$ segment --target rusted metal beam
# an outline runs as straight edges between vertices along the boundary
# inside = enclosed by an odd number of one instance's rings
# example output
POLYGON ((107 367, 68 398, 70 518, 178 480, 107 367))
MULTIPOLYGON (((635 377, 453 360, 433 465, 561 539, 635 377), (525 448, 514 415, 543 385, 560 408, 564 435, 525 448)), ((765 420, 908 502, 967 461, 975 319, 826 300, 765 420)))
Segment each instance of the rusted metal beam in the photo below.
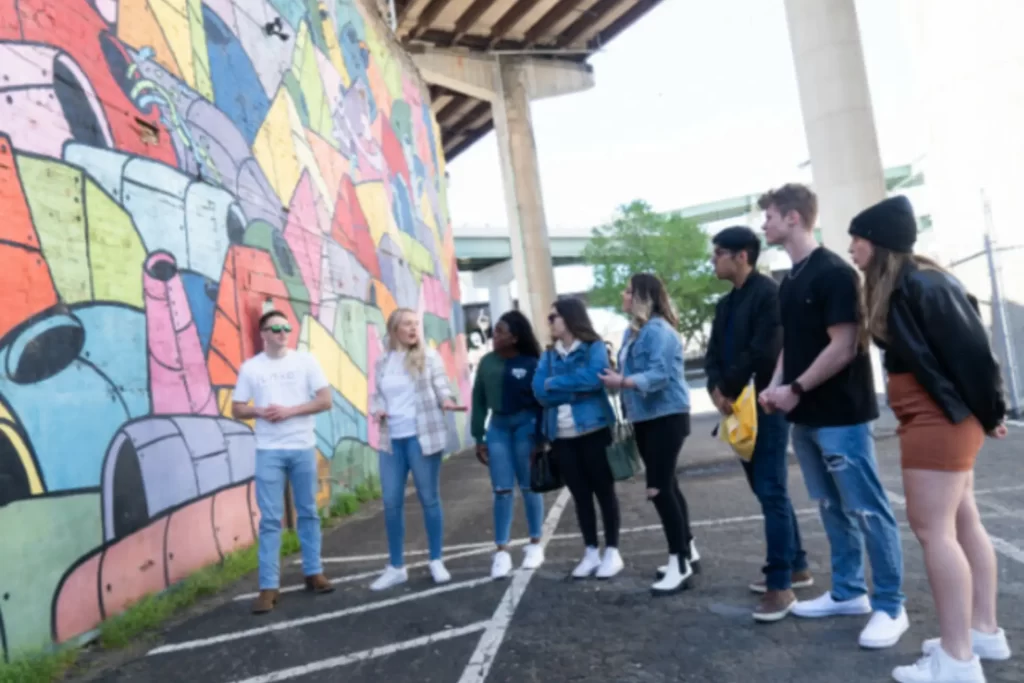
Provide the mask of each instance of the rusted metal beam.
POLYGON ((492 48, 505 38, 511 29, 531 10, 541 1, 539 0, 519 0, 500 17, 493 27, 490 36, 487 47, 488 49, 492 48))
POLYGON ((583 4, 583 0, 562 0, 556 4, 546 13, 541 18, 537 23, 526 32, 524 40, 524 46, 528 48, 533 46, 541 38, 555 25, 583 4))
POLYGON ((494 0, 475 0, 463 13, 456 21, 455 28, 448 45, 450 47, 458 43, 466 34, 470 32, 476 23, 481 18, 484 13, 492 4, 494 0))

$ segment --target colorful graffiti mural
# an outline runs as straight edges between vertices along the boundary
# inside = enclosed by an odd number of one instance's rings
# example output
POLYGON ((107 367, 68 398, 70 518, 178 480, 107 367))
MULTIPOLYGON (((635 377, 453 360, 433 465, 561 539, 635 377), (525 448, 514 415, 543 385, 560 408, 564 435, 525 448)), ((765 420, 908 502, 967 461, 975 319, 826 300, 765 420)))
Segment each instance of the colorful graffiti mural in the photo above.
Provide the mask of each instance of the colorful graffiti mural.
MULTIPOLYGON (((375 474, 378 433, 365 415, 385 319, 397 305, 421 311, 425 335, 443 356, 454 388, 468 397, 466 350, 438 129, 422 84, 367 0, 250 0, 0 0, 0 287, 5 293, 0 319, 0 552, 0 640, 4 657, 87 632, 135 601, 254 541, 259 516, 253 498, 254 444, 250 425, 230 419, 230 394, 241 362, 257 350, 256 318, 271 305, 293 320, 293 344, 316 354, 331 381, 335 405, 316 422, 322 505, 375 474), (280 16, 285 39, 264 29, 280 16)), ((467 436, 464 416, 452 415, 450 447, 456 450, 467 436)))

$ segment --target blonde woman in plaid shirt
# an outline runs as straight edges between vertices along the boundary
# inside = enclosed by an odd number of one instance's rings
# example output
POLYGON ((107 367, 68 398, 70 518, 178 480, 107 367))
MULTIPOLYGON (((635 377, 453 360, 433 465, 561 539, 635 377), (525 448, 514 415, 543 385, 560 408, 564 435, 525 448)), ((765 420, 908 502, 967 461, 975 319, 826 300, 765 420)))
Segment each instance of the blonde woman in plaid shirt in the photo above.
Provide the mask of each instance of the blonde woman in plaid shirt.
POLYGON ((440 497, 440 469, 447 442, 447 424, 444 411, 466 410, 455 403, 443 362, 438 353, 426 345, 421 338, 417 316, 413 310, 399 308, 388 319, 384 353, 374 366, 375 390, 371 398, 370 414, 381 425, 379 463, 390 563, 370 588, 377 592, 407 582, 408 574, 404 562, 404 502, 406 483, 411 470, 424 516, 429 548, 429 568, 434 581, 439 584, 450 581, 451 577, 442 560, 443 518, 440 497))

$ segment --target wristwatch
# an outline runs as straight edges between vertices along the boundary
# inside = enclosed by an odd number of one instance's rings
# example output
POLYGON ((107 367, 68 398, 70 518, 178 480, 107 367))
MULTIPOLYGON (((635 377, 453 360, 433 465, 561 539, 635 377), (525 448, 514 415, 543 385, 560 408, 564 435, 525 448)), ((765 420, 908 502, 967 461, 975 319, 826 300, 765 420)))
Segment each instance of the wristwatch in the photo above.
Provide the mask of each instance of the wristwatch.
POLYGON ((790 388, 793 394, 799 397, 804 394, 804 389, 798 381, 794 380, 794 381, 790 383, 790 388))

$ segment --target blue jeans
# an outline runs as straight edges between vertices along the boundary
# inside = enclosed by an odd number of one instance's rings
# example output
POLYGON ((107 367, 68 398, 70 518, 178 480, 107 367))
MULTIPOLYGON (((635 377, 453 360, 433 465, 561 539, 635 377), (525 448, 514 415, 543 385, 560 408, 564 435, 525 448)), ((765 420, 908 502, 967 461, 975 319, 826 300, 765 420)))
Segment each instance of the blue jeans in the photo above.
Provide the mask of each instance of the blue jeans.
POLYGON ((787 447, 789 436, 789 424, 783 415, 776 413, 768 414, 758 405, 758 428, 754 451, 750 462, 742 462, 750 486, 762 507, 767 551, 766 565, 763 569, 768 590, 785 590, 790 588, 792 573, 806 570, 808 566, 805 552, 802 547, 798 523, 788 491, 787 447))
POLYGON ((411 469, 418 497, 422 507, 429 548, 429 559, 434 560, 441 559, 443 546, 443 515, 440 499, 440 470, 442 461, 441 452, 424 456, 418 438, 414 437, 391 440, 392 453, 379 452, 379 465, 390 565, 399 569, 404 566, 404 542, 405 528, 404 505, 406 484, 411 469))
POLYGON ((530 461, 536 438, 536 414, 531 411, 510 415, 492 415, 486 435, 490 474, 494 495, 493 514, 496 545, 503 546, 509 544, 514 510, 514 486, 517 481, 523 497, 530 538, 540 539, 542 531, 544 508, 542 495, 532 491, 530 487, 530 461))
POLYGON ((811 428, 799 425, 793 425, 793 445, 802 470, 809 495, 819 502, 821 518, 830 543, 833 580, 832 595, 836 601, 850 600, 867 593, 863 557, 866 548, 872 569, 874 592, 871 601, 873 609, 897 617, 905 598, 901 589, 903 565, 900 531, 879 477, 869 422, 851 426, 811 428))
POLYGON ((297 516, 297 528, 301 549, 304 576, 312 576, 322 573, 321 554, 321 523, 316 504, 318 479, 315 450, 256 449, 255 479, 257 504, 260 511, 259 536, 258 540, 259 590, 275 590, 279 588, 280 578, 279 558, 282 521, 284 514, 285 482, 290 479, 297 516))

